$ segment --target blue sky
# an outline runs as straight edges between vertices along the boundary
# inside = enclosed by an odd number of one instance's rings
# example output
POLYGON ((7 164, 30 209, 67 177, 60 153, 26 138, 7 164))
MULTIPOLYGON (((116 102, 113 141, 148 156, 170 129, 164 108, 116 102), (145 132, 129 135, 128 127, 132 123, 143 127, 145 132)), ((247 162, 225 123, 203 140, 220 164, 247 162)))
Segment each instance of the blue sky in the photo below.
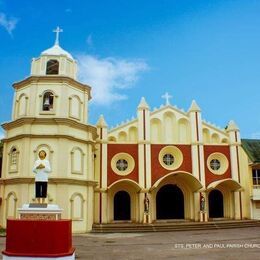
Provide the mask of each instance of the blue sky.
POLYGON ((31 58, 39 56, 42 51, 52 46, 54 41, 53 29, 58 25, 64 29, 60 39, 61 46, 79 60, 81 80, 92 85, 95 100, 90 104, 90 122, 95 124, 99 115, 103 113, 110 126, 136 115, 136 109, 141 97, 145 96, 151 108, 160 106, 164 101, 161 97, 167 90, 173 97, 171 103, 187 110, 192 100, 196 100, 202 110, 202 117, 222 127, 231 119, 235 120, 241 130, 242 138, 260 138, 260 118, 258 113, 260 96, 260 1, 252 0, 213 0, 143 1, 130 0, 90 1, 68 0, 58 1, 0 0, 0 122, 10 121, 13 95, 12 83, 23 79, 29 75, 31 58))

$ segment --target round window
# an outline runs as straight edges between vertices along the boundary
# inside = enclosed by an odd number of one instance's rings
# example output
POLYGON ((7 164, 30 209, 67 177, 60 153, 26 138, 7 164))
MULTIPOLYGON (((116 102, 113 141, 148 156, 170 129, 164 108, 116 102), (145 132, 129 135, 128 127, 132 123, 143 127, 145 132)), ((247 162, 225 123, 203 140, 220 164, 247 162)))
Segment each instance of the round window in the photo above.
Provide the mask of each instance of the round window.
POLYGON ((120 171, 125 171, 128 167, 128 162, 124 159, 119 159, 116 163, 116 168, 120 171))
POLYGON ((169 166, 173 164, 174 162, 174 156, 171 154, 168 153, 163 156, 163 161, 165 165, 169 166))
POLYGON ((163 147, 159 153, 159 154, 158 158, 161 166, 166 169, 171 171, 177 169, 182 165, 183 161, 183 156, 181 151, 178 147, 174 146, 166 146, 164 147, 163 147))
POLYGON ((215 171, 219 170, 221 166, 221 164, 219 160, 217 159, 212 159, 210 162, 210 168, 215 171))
POLYGON ((216 152, 209 155, 207 161, 207 166, 210 172, 214 173, 212 174, 220 175, 224 174, 228 169, 229 165, 229 162, 227 158, 224 154, 217 152, 216 152))
POLYGON ((114 173, 119 175, 121 176, 125 176, 129 174, 134 170, 135 166, 135 161, 133 157, 130 154, 126 153, 116 153, 111 160, 111 167, 114 173))

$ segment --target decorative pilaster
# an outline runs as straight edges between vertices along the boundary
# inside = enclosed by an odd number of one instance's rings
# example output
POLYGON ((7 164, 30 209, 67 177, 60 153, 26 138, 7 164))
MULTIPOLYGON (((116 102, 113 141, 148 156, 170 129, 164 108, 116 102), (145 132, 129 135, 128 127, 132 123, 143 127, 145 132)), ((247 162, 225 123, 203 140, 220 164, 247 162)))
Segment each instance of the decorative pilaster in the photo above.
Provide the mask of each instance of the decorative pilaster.
POLYGON ((101 115, 97 123, 97 132, 99 136, 99 141, 98 139, 99 145, 99 151, 100 155, 99 157, 100 161, 100 165, 99 194, 99 223, 107 223, 108 219, 107 202, 107 191, 106 193, 107 187, 107 135, 108 131, 107 129, 107 125, 103 116, 104 115, 101 115))
POLYGON ((236 181, 240 182, 239 167, 238 160, 238 145, 242 144, 241 143, 239 129, 233 120, 229 122, 226 132, 227 131, 229 135, 230 150, 231 168, 232 179, 236 180, 236 181))
MULTIPOLYGON (((203 136, 202 132, 202 128, 201 109, 197 104, 195 100, 193 100, 190 107, 189 112, 190 121, 191 129, 191 139, 192 161, 192 174, 200 181, 203 186, 204 191, 206 189, 205 176, 204 157, 203 136)), ((202 221, 207 221, 206 210, 206 203, 203 204, 205 208, 201 209, 202 203, 202 198, 206 198, 205 194, 199 193, 194 194, 194 199, 196 202, 194 205, 195 215, 195 219, 202 221)))
POLYGON ((88 123, 88 106, 89 94, 86 90, 85 92, 84 97, 84 103, 85 105, 83 107, 83 120, 85 120, 85 123, 88 123))
POLYGON ((140 217, 143 223, 150 223, 150 210, 147 211, 147 208, 144 206, 147 205, 147 198, 149 201, 148 203, 150 208, 149 190, 151 186, 151 155, 150 132, 150 110, 148 105, 143 96, 138 107, 137 115, 138 119, 138 144, 139 166, 138 164, 139 172, 139 185, 144 188, 140 193, 139 200, 140 198, 140 217), (145 203, 146 200, 146 205, 145 203))
POLYGON ((189 114, 191 126, 191 135, 192 153, 193 175, 198 179, 199 179, 204 187, 205 189, 205 178, 204 159, 203 138, 202 131, 202 127, 201 110, 195 101, 196 100, 193 100, 189 110, 189 114))
POLYGON ((151 187, 151 157, 150 136, 150 112, 149 107, 144 98, 143 96, 138 107, 137 115, 138 119, 138 142, 139 164, 139 185, 145 188, 146 189, 151 187))
MULTIPOLYGON (((238 182, 239 184, 241 181, 240 176, 240 172, 239 151, 239 147, 241 143, 239 128, 237 126, 234 121, 230 121, 226 130, 229 135, 230 151, 230 157, 231 171, 232 179, 238 182)), ((235 213, 234 215, 235 219, 241 219, 243 218, 242 209, 242 196, 241 191, 235 191, 234 194, 235 213)))

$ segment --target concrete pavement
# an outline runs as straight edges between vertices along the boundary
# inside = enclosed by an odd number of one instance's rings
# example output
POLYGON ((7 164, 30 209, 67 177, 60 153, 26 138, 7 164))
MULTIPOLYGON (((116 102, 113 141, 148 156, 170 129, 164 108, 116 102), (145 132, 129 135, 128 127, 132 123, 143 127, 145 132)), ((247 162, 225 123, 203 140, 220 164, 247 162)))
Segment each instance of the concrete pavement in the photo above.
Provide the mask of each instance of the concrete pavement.
MULTIPOLYGON (((100 234, 89 234, 75 235, 73 238, 73 243, 76 248, 76 258, 86 260, 90 259, 103 260, 131 259, 136 260, 147 259, 151 260, 156 259, 226 259, 242 260, 245 259, 249 260, 260 259, 260 227, 252 227, 248 228, 227 229, 215 230, 182 231, 170 232, 136 233, 122 233, 100 234)), ((0 238, 0 248, 4 249, 5 238, 0 238)))

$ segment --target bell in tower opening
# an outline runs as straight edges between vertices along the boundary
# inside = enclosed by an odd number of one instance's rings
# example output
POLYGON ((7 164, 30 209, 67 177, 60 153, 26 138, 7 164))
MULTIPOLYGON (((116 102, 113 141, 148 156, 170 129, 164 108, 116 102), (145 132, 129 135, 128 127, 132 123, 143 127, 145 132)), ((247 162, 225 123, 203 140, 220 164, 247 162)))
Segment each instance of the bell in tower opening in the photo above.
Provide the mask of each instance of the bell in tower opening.
POLYGON ((46 75, 55 75, 59 74, 59 62, 56 60, 50 60, 47 62, 46 71, 46 75))
POLYGON ((51 92, 46 92, 43 97, 43 111, 51 111, 53 109, 54 97, 53 93, 51 92))

